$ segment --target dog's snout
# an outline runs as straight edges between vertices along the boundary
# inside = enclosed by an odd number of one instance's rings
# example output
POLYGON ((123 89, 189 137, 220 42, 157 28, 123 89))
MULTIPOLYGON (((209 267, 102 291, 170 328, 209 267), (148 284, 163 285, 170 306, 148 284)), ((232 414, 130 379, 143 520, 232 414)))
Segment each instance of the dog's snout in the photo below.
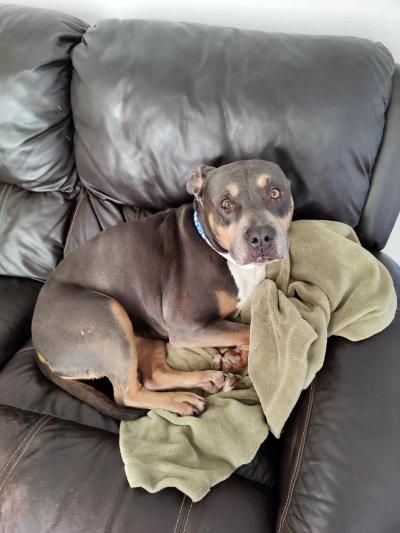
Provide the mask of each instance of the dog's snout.
POLYGON ((245 236, 246 240, 250 246, 256 249, 261 249, 269 245, 273 237, 274 233, 272 228, 268 226, 255 226, 257 227, 252 227, 248 229, 245 236))

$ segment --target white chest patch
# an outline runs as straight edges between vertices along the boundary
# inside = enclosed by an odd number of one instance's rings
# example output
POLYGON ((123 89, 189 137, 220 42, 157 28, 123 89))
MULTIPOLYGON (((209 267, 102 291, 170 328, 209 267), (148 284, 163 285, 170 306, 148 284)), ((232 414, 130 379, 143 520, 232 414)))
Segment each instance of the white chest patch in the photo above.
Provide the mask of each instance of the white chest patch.
POLYGON ((262 265, 240 266, 228 260, 227 263, 238 289, 238 303, 237 314, 239 313, 251 295, 256 286, 257 286, 265 279, 266 273, 266 265, 262 265))

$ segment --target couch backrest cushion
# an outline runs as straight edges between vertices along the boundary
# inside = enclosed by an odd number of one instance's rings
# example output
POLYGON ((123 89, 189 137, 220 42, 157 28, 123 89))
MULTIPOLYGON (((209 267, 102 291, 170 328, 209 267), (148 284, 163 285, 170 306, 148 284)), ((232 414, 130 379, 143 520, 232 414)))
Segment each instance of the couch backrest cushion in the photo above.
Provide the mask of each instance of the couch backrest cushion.
POLYGON ((87 26, 79 20, 57 12, 6 5, 0 8, 0 181, 15 184, 34 191, 59 191, 72 192, 77 180, 72 148, 73 128, 70 110, 71 50, 80 40, 87 26))
POLYGON ((219 165, 239 159, 261 158, 278 162, 291 180, 295 197, 295 216, 336 219, 356 226, 369 188, 369 180, 382 135, 394 67, 393 59, 383 45, 357 38, 285 35, 181 23, 157 22, 138 20, 106 20, 89 29, 72 53, 73 64, 72 105, 76 131, 75 152, 79 175, 89 192, 103 198, 138 207, 160 209, 186 201, 185 182, 199 163, 219 165))
POLYGON ((73 198, 79 192, 79 188, 73 152, 73 127, 70 102, 70 89, 72 68, 70 54, 72 49, 81 39, 87 25, 75 18, 53 11, 1 4, 0 9, 0 275, 22 276, 43 279, 61 258, 69 216, 74 204, 73 198))

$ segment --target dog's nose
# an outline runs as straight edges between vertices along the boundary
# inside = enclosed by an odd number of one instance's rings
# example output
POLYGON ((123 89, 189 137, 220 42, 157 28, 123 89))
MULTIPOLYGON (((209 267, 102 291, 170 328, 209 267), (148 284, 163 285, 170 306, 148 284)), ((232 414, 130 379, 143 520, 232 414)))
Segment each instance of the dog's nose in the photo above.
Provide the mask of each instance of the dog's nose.
POLYGON ((271 227, 265 226, 257 226, 248 229, 245 236, 246 240, 250 246, 256 249, 261 249, 269 245, 273 237, 273 231, 271 227))

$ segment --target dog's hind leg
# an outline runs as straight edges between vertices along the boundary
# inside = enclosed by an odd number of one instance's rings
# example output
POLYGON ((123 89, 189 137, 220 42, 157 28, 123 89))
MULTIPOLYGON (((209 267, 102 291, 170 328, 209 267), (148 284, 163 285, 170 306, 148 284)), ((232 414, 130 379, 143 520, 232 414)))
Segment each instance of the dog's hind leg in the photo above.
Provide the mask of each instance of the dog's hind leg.
POLYGON ((123 419, 130 418, 125 407, 135 407, 145 409, 161 408, 183 415, 197 415, 204 411, 207 402, 201 396, 188 392, 157 392, 148 390, 137 380, 138 361, 132 324, 123 306, 114 299, 97 291, 73 285, 53 281, 42 289, 36 307, 32 327, 33 342, 38 353, 38 363, 44 374, 62 388, 90 404, 106 414, 123 419), (76 380, 94 378, 106 376, 112 382, 116 404, 122 406, 118 414, 118 405, 115 405, 114 415, 110 410, 109 401, 106 396, 101 401, 101 393, 94 395, 87 392, 93 388, 76 380))

